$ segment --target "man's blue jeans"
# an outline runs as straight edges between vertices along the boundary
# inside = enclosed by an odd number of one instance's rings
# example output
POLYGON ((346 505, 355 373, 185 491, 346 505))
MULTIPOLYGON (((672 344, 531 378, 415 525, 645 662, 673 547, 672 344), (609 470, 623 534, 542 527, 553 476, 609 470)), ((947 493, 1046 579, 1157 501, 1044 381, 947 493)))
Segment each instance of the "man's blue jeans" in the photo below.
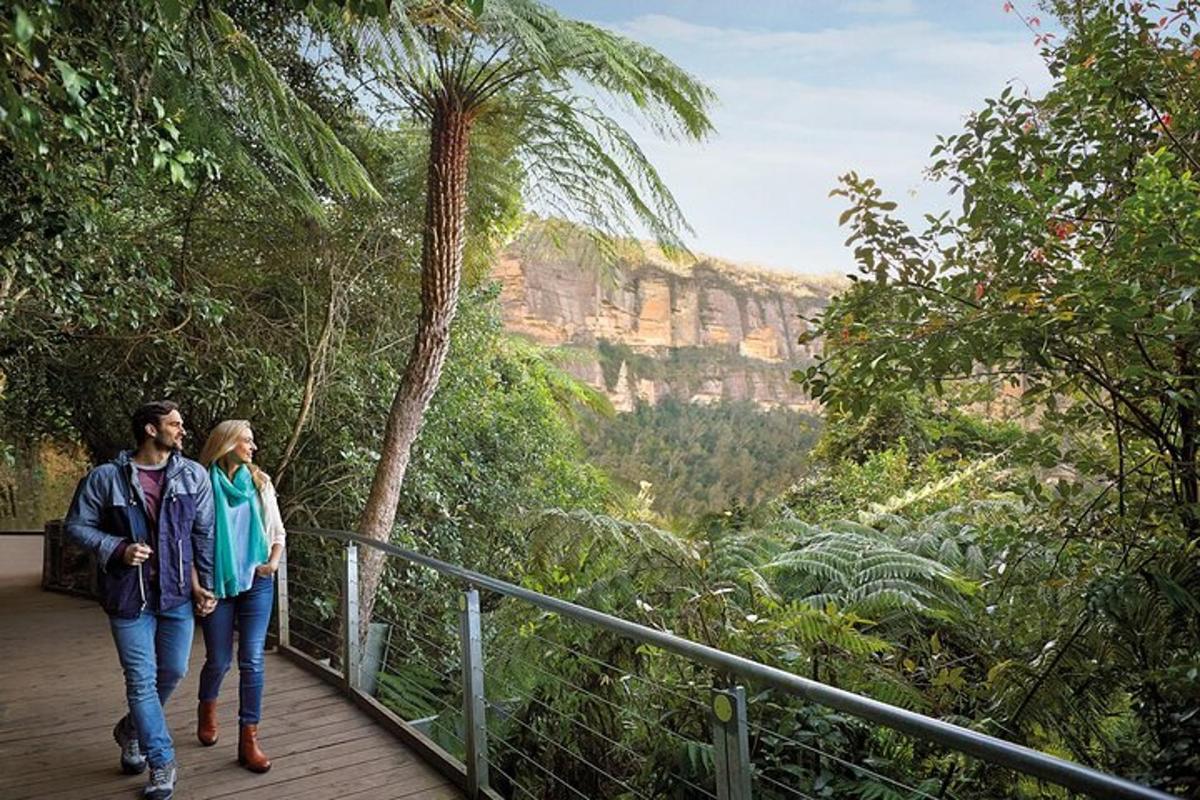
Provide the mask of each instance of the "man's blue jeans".
POLYGON ((163 710, 169 696, 186 673, 194 631, 194 615, 191 603, 184 603, 170 610, 158 612, 143 611, 136 619, 126 619, 110 616, 110 627, 124 673, 130 715, 142 749, 153 767, 163 766, 174 760, 173 744, 163 710))
POLYGON ((256 575, 251 588, 233 597, 220 599, 215 610, 200 620, 206 647, 206 660, 200 676, 199 699, 203 701, 217 700, 222 680, 232 663, 235 619, 238 632, 239 704, 239 723, 243 725, 256 725, 260 722, 264 682, 264 644, 273 604, 274 577, 264 578, 256 575))

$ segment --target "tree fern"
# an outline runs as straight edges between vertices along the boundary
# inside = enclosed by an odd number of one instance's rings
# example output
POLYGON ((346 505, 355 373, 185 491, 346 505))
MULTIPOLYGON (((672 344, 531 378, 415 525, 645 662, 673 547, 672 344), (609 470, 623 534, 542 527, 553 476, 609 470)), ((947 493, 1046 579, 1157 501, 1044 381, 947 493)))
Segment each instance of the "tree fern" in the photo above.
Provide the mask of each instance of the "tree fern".
POLYGON ((603 236, 597 241, 611 254, 611 237, 649 233, 671 250, 683 246, 678 234, 687 227, 682 212, 636 140, 611 112, 631 111, 659 137, 701 139, 713 129, 706 112, 714 97, 709 89, 656 50, 589 23, 566 18, 538 0, 490 0, 476 17, 464 5, 430 0, 395 2, 387 22, 366 19, 342 45, 351 45, 366 67, 386 87, 378 101, 427 116, 431 97, 450 92, 479 113, 479 124, 520 133, 522 162, 527 166, 527 197, 544 208, 585 223, 603 236), (592 86, 596 92, 580 93, 579 86, 592 86))
MULTIPOLYGON (((367 537, 385 541, 392 533, 398 499, 413 447, 440 379, 449 347, 463 269, 469 166, 474 132, 492 125, 515 131, 531 189, 603 213, 590 220, 624 228, 631 219, 645 227, 667 247, 679 247, 683 219, 674 200, 632 136, 575 87, 590 85, 604 97, 627 104, 658 133, 700 139, 712 128, 706 114, 712 93, 658 52, 593 25, 565 18, 539 0, 488 0, 481 8, 436 0, 396 0, 387 23, 367 22, 352 34, 334 40, 348 64, 362 65, 360 87, 371 86, 379 114, 395 114, 427 125, 430 143, 421 256, 421 310, 412 346, 393 399, 370 492, 358 526, 367 537)), ((362 566, 360 589, 364 613, 369 616, 382 567, 382 559, 368 553, 362 566)))
POLYGON ((581 410, 600 416, 611 417, 615 412, 611 402, 602 392, 572 375, 562 366, 569 358, 566 351, 538 346, 518 336, 505 336, 502 346, 506 352, 520 360, 544 380, 561 411, 573 422, 578 422, 581 410))
POLYGON ((1012 525, 1012 520, 1028 512, 1019 500, 1008 498, 985 498, 958 504, 934 513, 911 519, 895 514, 880 515, 875 518, 875 524, 901 548, 921 556, 935 560, 965 575, 980 579, 990 566, 989 557, 982 544, 987 537, 985 531, 1012 525))
POLYGON ((901 549, 891 538, 871 528, 853 522, 835 522, 824 528, 790 524, 797 534, 787 550, 762 566, 763 572, 776 575, 774 584, 781 595, 821 608, 831 605, 871 618, 897 609, 921 613, 947 609, 957 605, 961 591, 968 586, 953 570, 939 561, 901 549))
POLYGON ((314 217, 323 217, 329 203, 340 197, 379 197, 364 167, 325 122, 293 92, 253 41, 226 13, 214 8, 191 16, 187 31, 194 80, 185 87, 201 107, 223 123, 231 139, 240 145, 230 153, 239 168, 261 175, 269 186, 276 187, 280 200, 314 217))
POLYGON ((779 655, 785 661, 792 661, 806 657, 818 646, 826 650, 833 649, 854 657, 864 657, 891 650, 893 646, 884 639, 864 633, 860 628, 869 621, 833 606, 816 607, 808 600, 789 604, 773 615, 772 623, 789 643, 782 646, 779 655))
POLYGON ((864 523, 874 524, 882 518, 899 513, 918 504, 947 493, 970 481, 977 480, 983 476, 995 472, 1007 456, 1006 452, 972 462, 944 477, 923 485, 917 486, 879 503, 873 503, 859 515, 864 523))

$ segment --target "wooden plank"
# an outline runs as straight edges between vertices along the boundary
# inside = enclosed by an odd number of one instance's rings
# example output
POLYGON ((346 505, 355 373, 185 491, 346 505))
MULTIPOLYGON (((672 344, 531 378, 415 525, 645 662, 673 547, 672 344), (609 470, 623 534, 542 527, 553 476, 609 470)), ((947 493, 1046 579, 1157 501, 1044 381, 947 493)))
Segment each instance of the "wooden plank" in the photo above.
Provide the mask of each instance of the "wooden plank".
MULTIPOLYGON (((3 796, 15 800, 66 800, 77 795, 80 786, 86 786, 90 797, 97 797, 126 790, 131 778, 122 774, 116 767, 115 748, 108 762, 89 767, 73 766, 69 769, 59 771, 53 779, 4 790, 3 796)), ((236 744, 201 758, 177 749, 177 757, 181 779, 194 784, 207 794, 222 781, 240 781, 258 777, 238 766, 236 762, 236 744)), ((299 753, 277 756, 273 753, 273 757, 296 755, 304 758, 309 751, 305 750, 299 753)), ((145 781, 145 775, 132 781, 136 784, 145 781)))
MULTIPOLYGON (((422 771, 424 766, 413 762, 399 763, 389 755, 359 765, 352 776, 339 785, 339 797, 371 789, 377 789, 398 781, 410 780, 414 773, 422 771)), ((329 788, 324 776, 319 776, 316 780, 299 778, 287 785, 287 800, 327 800, 329 788)), ((239 797, 249 800, 260 796, 265 800, 278 796, 252 788, 239 797)), ((443 782, 435 773, 431 778, 440 786, 443 782)), ((413 783, 415 792, 419 790, 413 783)))
MULTIPOLYGON (((100 728, 111 729, 112 725, 127 712, 123 684, 106 685, 102 691, 48 699, 28 707, 23 702, 18 709, 0 709, 0 745, 43 737, 51 733, 100 728), (54 713, 55 709, 69 708, 73 705, 75 710, 68 718, 54 713)), ((268 692, 264 697, 264 708, 268 713, 277 703, 281 714, 330 698, 344 703, 343 697, 335 690, 322 685, 294 684, 276 693, 268 692)), ((166 705, 170 715, 189 713, 194 714, 197 694, 194 690, 184 694, 187 678, 166 705)), ((236 686, 225 693, 217 709, 226 719, 236 715, 236 686), (225 713, 228 708, 234 708, 233 714, 225 713)))
POLYGON ((413 763, 411 754, 400 757, 393 741, 375 740, 369 738, 337 744, 311 751, 289 761, 285 759, 276 760, 270 772, 263 776, 253 776, 247 782, 245 770, 238 770, 232 775, 227 770, 221 781, 213 780, 204 786, 204 797, 209 798, 254 796, 259 797, 290 797, 293 785, 324 786, 328 796, 340 795, 342 784, 352 779, 365 766, 383 759, 393 764, 407 763, 413 767, 414 774, 423 775, 433 772, 427 766, 413 763), (336 792, 329 791, 336 786, 336 792))
MULTIPOLYGON (((373 797, 387 797, 391 796, 416 797, 423 796, 431 790, 447 787, 442 777, 422 764, 416 763, 397 765, 386 760, 380 760, 360 767, 353 778, 339 785, 339 798, 369 794, 373 797)), ((320 784, 312 785, 305 781, 299 780, 288 784, 286 788, 288 800, 328 800, 328 787, 320 784)), ((270 800, 278 796, 264 791, 250 791, 239 796, 239 800, 270 800)), ((459 796, 455 787, 451 796, 459 796)))
MULTIPOLYGON (((19 739, 6 745, 4 751, 5 755, 12 758, 23 759, 28 756, 35 757, 46 749, 51 737, 68 737, 77 742, 92 741, 107 743, 111 742, 111 730, 117 718, 110 713, 101 720, 86 727, 56 730, 26 739, 19 739)), ((345 699, 335 694, 325 697, 317 697, 304 701, 304 705, 295 707, 302 710, 284 712, 277 707, 273 720, 268 720, 264 726, 264 742, 277 730, 290 730, 307 721, 309 717, 336 718, 338 710, 346 707, 345 699)), ((236 736, 236 701, 219 703, 218 710, 223 709, 219 746, 236 736)), ((177 725, 173 735, 177 744, 194 736, 194 721, 185 730, 179 731, 177 725)), ((11 779, 11 775, 0 776, 0 787, 11 779)), ((115 743, 108 746, 113 751, 104 757, 109 760, 116 751, 115 743)))
MULTIPOLYGON (((339 741, 347 731, 372 731, 372 722, 341 701, 334 705, 315 708, 305 717, 289 717, 286 726, 268 726, 259 738, 272 755, 298 753, 313 749, 313 741, 339 741)), ((220 741, 212 747, 202 748, 194 738, 194 726, 185 732, 176 730, 175 743, 177 753, 187 752, 189 761, 229 760, 236 751, 237 727, 231 726, 222 732, 220 741)), ((9 774, 0 780, 0 785, 19 785, 53 780, 58 767, 44 746, 38 750, 20 755, 24 778, 9 774)), ((105 729, 98 741, 107 744, 94 756, 75 758, 70 767, 100 774, 115 769, 118 751, 110 736, 110 729, 105 729)))
MULTIPOLYGON (((0 541, 0 651, 0 756, 0 797, 11 800, 136 797, 146 777, 120 774, 117 749, 111 738, 111 726, 126 710, 121 672, 105 616, 94 602, 39 591, 37 563, 24 563, 41 555, 14 536, 0 541)), ((357 704, 327 682, 331 671, 312 660, 302 669, 295 660, 268 653, 261 742, 273 761, 272 771, 260 776, 236 766, 237 667, 227 673, 218 707, 222 741, 205 749, 194 739, 195 699, 205 648, 197 635, 186 675, 166 708, 182 775, 176 800, 295 798, 302 800, 348 796, 426 800, 462 797, 456 787, 397 738, 391 725, 360 698, 357 704)))
MULTIPOLYGON (((466 784, 466 767, 428 737, 373 698, 355 691, 351 697, 361 708, 414 751, 422 760, 431 765, 444 775, 446 779, 462 790, 466 784)), ((337 674, 302 653, 282 646, 278 652, 283 656, 326 680, 340 680, 337 674)))
MULTIPOLYGON (((275 765, 269 773, 256 774, 240 768, 232 758, 219 766, 200 769, 185 764, 180 765, 175 800, 209 800, 216 797, 237 795, 257 787, 286 786, 282 765, 275 765)), ((351 774, 359 760, 367 760, 379 757, 379 753, 356 748, 357 743, 350 742, 348 753, 339 752, 329 757, 328 769, 324 770, 328 796, 333 798, 338 796, 339 776, 344 778, 351 774), (357 752, 357 759, 352 755, 357 752)), ((87 797, 91 800, 132 800, 132 791, 137 791, 145 779, 144 775, 123 785, 107 784, 102 787, 88 786, 87 797)), ((39 800, 71 800, 80 796, 77 789, 39 796, 39 800)), ((277 788, 275 796, 286 797, 286 792, 277 788)))
MULTIPOLYGON (((321 743, 339 741, 349 738, 348 733, 372 734, 374 730, 372 723, 343 701, 334 705, 314 709, 307 717, 289 717, 286 723, 276 721, 274 729, 279 733, 272 736, 269 724, 262 739, 265 748, 276 751, 281 755, 299 754, 313 749, 321 743)), ((76 741, 84 746, 69 764, 60 764, 55 760, 61 757, 61 748, 52 746, 24 758, 21 773, 7 772, 0 785, 11 789, 13 784, 47 784, 59 780, 65 772, 79 772, 89 775, 93 781, 102 781, 106 775, 117 775, 117 748, 111 739, 109 726, 96 737, 76 741)), ((204 748, 194 738, 194 717, 188 714, 190 724, 182 731, 177 723, 173 730, 178 761, 202 763, 233 760, 236 752, 236 728, 225 730, 221 742, 211 748, 204 748)))

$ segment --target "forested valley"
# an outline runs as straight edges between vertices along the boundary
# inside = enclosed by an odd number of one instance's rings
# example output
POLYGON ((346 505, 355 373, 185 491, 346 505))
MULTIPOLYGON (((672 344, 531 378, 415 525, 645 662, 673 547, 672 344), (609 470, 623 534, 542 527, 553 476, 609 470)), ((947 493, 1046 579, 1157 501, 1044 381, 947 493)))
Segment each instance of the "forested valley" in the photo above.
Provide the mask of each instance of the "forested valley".
MULTIPOLYGON (((711 91, 652 49, 529 0, 316 0, 306 3, 8 0, 0 4, 0 456, 14 464, 46 442, 74 448, 95 464, 127 445, 127 411, 150 397, 180 402, 193 449, 220 419, 250 419, 290 524, 363 532, 549 594, 1187 797, 1200 795, 1200 17, 1195 4, 1046 0, 1065 34, 1040 42, 1055 82, 1043 97, 1002 86, 956 130, 931 143, 930 176, 955 186, 960 204, 912 229, 873 178, 848 171, 837 190, 858 272, 806 334, 823 342, 822 358, 793 377, 824 408, 820 418, 729 403, 704 408, 671 401, 617 415, 564 368, 558 353, 504 332, 491 263, 537 208, 551 207, 590 230, 601 259, 621 260, 646 232, 669 252, 683 253, 684 212, 605 100, 642 116, 653 131, 683 140, 710 137, 711 91)), ((503 739, 535 755, 543 770, 499 750, 503 771, 537 797, 571 797, 546 769, 590 796, 684 797, 712 768, 709 740, 705 707, 683 702, 713 677, 659 650, 542 615, 512 618, 488 674, 507 700, 503 739), (614 791, 588 763, 630 790, 614 791)), ((766 797, 1068 798, 1072 794, 796 699, 757 704, 751 748, 766 797)), ((396 629, 392 646, 411 657, 379 677, 405 718, 436 716, 443 691, 438 644, 396 629)), ((446 619, 445 596, 406 571, 363 564, 377 613, 446 619)), ((336 628, 337 605, 314 600, 304 612, 336 628)), ((297 536, 288 560, 318 559, 297 536)))

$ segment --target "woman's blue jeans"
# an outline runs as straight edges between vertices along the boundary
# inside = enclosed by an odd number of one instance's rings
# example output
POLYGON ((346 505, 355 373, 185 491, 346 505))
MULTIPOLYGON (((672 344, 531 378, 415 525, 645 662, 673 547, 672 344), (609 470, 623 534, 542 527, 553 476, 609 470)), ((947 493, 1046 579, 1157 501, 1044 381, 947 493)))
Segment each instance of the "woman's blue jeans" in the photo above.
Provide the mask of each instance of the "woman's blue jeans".
POLYGON ((217 700, 222 680, 232 663, 235 620, 238 635, 239 701, 239 723, 243 725, 257 725, 260 721, 264 682, 264 651, 265 639, 273 605, 274 578, 255 575, 251 588, 233 597, 220 599, 214 611, 207 616, 199 618, 206 645, 206 659, 200 675, 199 698, 202 702, 217 700))

